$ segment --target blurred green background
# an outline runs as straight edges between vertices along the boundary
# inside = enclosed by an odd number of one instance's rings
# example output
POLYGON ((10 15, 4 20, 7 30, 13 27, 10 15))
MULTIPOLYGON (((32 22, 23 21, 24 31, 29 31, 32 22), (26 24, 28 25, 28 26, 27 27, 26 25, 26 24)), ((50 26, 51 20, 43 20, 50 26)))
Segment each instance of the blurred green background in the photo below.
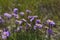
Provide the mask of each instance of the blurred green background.
POLYGON ((13 8, 17 7, 19 9, 19 13, 21 11, 26 11, 24 10, 28 9, 32 11, 32 15, 38 15, 43 21, 44 18, 48 18, 49 17, 49 18, 53 18, 55 21, 59 21, 60 19, 59 20, 60 14, 60 0, 0 0, 0 14, 3 14, 5 12, 10 12, 14 9, 13 8), (48 17, 47 17, 47 16, 48 16, 48 17))

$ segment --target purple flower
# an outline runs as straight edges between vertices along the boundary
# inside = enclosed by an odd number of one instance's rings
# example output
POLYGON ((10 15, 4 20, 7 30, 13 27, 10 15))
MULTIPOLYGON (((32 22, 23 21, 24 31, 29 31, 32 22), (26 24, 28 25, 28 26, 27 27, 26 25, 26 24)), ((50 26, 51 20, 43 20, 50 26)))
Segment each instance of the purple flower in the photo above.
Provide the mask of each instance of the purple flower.
POLYGON ((12 14, 14 17, 18 19, 19 17, 19 15, 17 14, 12 14))
POLYGON ((14 22, 17 24, 19 24, 19 21, 17 20, 14 22))
POLYGON ((39 17, 37 16, 28 16, 28 20, 29 18, 31 23, 35 18, 39 17))
POLYGON ((44 26, 40 24, 38 27, 40 29, 44 26))
POLYGON ((54 26, 55 24, 54 20, 53 22, 52 20, 50 23, 51 26, 54 26))
POLYGON ((28 19, 33 18, 33 17, 36 18, 39 16, 28 16, 28 19))
POLYGON ((48 29, 47 31, 50 36, 53 32, 52 29, 48 29))
POLYGON ((6 33, 8 38, 10 36, 10 32, 8 31, 6 33))
POLYGON ((28 16, 28 19, 30 19, 34 16, 28 16))
POLYGON ((47 22, 47 24, 51 25, 49 26, 54 26, 55 24, 55 22, 51 20, 48 19, 47 22))
POLYGON ((11 18, 12 16, 12 15, 8 13, 4 13, 4 16, 8 18, 11 18))
POLYGON ((19 21, 20 26, 23 22, 24 21, 19 21))
POLYGON ((20 15, 23 16, 24 16, 24 12, 20 12, 20 15))
POLYGON ((13 12, 16 14, 18 13, 18 8, 14 8, 13 12))
POLYGON ((15 17, 18 15, 16 14, 11 14, 15 17))
POLYGON ((38 18, 36 21, 37 25, 38 24, 41 22, 38 18))
POLYGON ((27 9, 26 12, 28 13, 32 13, 30 12, 32 11, 27 9))
POLYGON ((34 19, 34 17, 30 19, 30 21, 31 23, 34 19))
POLYGON ((24 21, 20 21, 16 20, 15 22, 16 24, 20 24, 20 26, 23 22, 24 21))
POLYGON ((20 17, 18 15, 14 18, 18 19, 20 17))
POLYGON ((40 29, 44 26, 42 24, 34 24, 40 29))
POLYGON ((2 34, 2 39, 8 39, 6 38, 10 36, 10 32, 8 31, 3 31, 2 34))
POLYGON ((35 24, 33 29, 36 30, 37 28, 37 26, 35 24))
POLYGON ((2 19, 0 19, 0 23, 3 24, 4 22, 4 20, 2 19))
POLYGON ((3 33, 2 35, 2 39, 7 39, 6 33, 3 33))

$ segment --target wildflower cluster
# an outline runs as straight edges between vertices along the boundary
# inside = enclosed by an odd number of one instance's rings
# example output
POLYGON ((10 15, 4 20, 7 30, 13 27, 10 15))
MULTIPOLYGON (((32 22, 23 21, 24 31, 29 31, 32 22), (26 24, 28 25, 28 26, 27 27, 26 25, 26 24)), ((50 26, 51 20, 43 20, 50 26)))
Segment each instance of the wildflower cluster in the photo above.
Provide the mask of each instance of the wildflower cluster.
MULTIPOLYGON (((32 11, 31 10, 28 10, 28 9, 26 10, 26 17, 25 17, 25 13, 23 12, 18 13, 18 8, 15 8, 13 9, 13 13, 12 14, 9 14, 9 13, 4 13, 4 18, 9 21, 6 21, 0 16, 0 24, 2 24, 2 23, 4 24, 5 23, 9 22, 9 26, 11 24, 13 25, 12 22, 14 22, 15 26, 17 27, 13 31, 15 32, 20 32, 21 31, 24 30, 24 31, 27 31, 27 32, 31 30, 33 30, 35 31, 38 30, 41 31, 41 30, 46 28, 45 26, 47 26, 42 23, 41 23, 41 20, 38 17, 37 15, 33 15, 32 17, 31 15, 28 15, 32 13, 32 11), (11 19, 15 19, 11 21, 11 19), (21 18, 21 17, 23 17, 21 18), (9 22, 10 21, 10 22, 9 22)), ((49 19, 46 22, 47 25, 49 25, 49 27, 47 28, 47 30, 43 30, 43 31, 47 31, 49 35, 52 35, 53 32, 52 27, 53 27, 56 25, 54 21, 49 19)), ((11 34, 10 33, 11 33, 11 31, 4 29, 2 33, 2 39, 7 39, 11 34)), ((13 28, 12 26, 11 28, 13 28)), ((7 26, 8 26, 8 25, 7 26)), ((7 27, 6 27, 7 28, 7 27)))

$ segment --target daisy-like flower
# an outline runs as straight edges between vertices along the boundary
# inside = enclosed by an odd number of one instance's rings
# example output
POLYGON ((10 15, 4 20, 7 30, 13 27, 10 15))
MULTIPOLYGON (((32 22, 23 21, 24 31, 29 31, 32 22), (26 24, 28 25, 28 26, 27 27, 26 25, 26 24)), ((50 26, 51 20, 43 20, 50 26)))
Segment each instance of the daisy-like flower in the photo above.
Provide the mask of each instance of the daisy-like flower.
POLYGON ((8 13, 4 13, 4 16, 8 18, 8 19, 12 17, 12 15, 8 13))
POLYGON ((13 10, 14 14, 17 14, 18 12, 18 8, 14 8, 13 10))
POLYGON ((23 16, 24 16, 24 12, 20 12, 20 15, 23 16))

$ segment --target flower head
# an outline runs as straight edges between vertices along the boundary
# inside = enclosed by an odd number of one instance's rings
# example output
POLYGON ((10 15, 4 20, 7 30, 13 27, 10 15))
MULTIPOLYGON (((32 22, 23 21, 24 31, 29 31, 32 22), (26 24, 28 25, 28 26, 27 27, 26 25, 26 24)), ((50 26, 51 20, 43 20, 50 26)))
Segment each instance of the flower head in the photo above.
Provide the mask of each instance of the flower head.
POLYGON ((39 17, 37 16, 28 16, 28 20, 29 18, 31 23, 35 18, 39 17))
POLYGON ((18 8, 14 8, 13 12, 16 14, 18 13, 18 8))
POLYGON ((51 26, 54 26, 55 24, 56 23, 52 20, 49 20, 48 18, 47 23, 48 24, 51 26))
POLYGON ((2 35, 2 39, 7 39, 7 38, 5 31, 2 35))
POLYGON ((35 24, 33 28, 35 31, 37 28, 37 26, 35 24))
POLYGON ((15 22, 16 24, 20 24, 20 26, 23 22, 24 21, 20 21, 16 20, 15 22))
POLYGON ((24 16, 24 12, 20 12, 20 15, 23 16, 24 16))
POLYGON ((30 12, 32 11, 27 9, 26 12, 28 13, 32 13, 30 12))
POLYGON ((52 21, 49 23, 53 26, 56 24, 54 23, 56 22, 52 21))
POLYGON ((8 18, 11 18, 12 16, 12 15, 8 13, 4 13, 4 16, 8 18))
POLYGON ((8 38, 10 36, 10 32, 8 31, 6 33, 8 38))
POLYGON ((14 17, 18 19, 19 17, 19 15, 17 14, 12 14, 14 17))
POLYGON ((19 24, 19 21, 17 20, 14 21, 16 22, 14 23, 19 24))
POLYGON ((8 39, 6 38, 10 36, 10 32, 8 31, 3 31, 2 34, 2 39, 8 39))
POLYGON ((0 24, 3 24, 5 21, 2 19, 0 19, 0 24))
POLYGON ((53 33, 52 29, 49 29, 47 30, 49 35, 51 35, 53 33))
POLYGON ((31 23, 34 19, 34 17, 30 19, 30 21, 31 23))
POLYGON ((41 22, 38 18, 36 21, 36 24, 39 24, 41 22))
POLYGON ((36 26, 40 29, 44 26, 41 24, 36 24, 36 26))
POLYGON ((33 16, 28 16, 28 20, 29 19, 33 18, 33 16))
POLYGON ((23 22, 24 21, 19 21, 20 26, 23 22))

